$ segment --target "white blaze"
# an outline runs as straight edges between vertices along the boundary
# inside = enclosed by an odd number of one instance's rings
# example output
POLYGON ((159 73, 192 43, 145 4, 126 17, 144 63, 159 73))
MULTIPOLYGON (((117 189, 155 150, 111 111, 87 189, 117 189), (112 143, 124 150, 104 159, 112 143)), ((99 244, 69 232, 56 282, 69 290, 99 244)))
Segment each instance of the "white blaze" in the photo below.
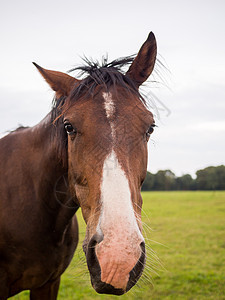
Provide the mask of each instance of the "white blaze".
POLYGON ((104 100, 105 100, 104 104, 106 112, 107 118, 109 119, 113 117, 115 112, 115 108, 111 93, 105 93, 104 91, 103 96, 104 100))
POLYGON ((113 149, 111 153, 104 161, 102 181, 101 188, 101 200, 102 210, 100 220, 100 227, 103 232, 107 230, 108 224, 110 227, 110 231, 115 229, 115 234, 120 233, 116 230, 124 231, 124 226, 126 226, 126 231, 132 233, 137 232, 140 238, 142 236, 138 227, 134 212, 131 198, 131 194, 128 180, 119 162, 113 149))
POLYGON ((112 137, 116 136, 115 135, 114 124, 112 120, 113 120, 115 112, 115 106, 112 98, 112 94, 110 93, 105 93, 104 91, 103 95, 104 101, 105 99, 104 105, 106 113, 106 115, 110 123, 110 125, 112 132, 112 137))
MULTIPOLYGON (((101 229, 103 233, 109 229, 111 235, 112 234, 111 230, 114 230, 113 235, 117 234, 117 230, 121 232, 125 230, 130 233, 136 233, 139 238, 144 239, 139 229, 134 212, 131 196, 130 188, 129 184, 128 179, 118 160, 117 155, 113 149, 110 154, 106 158, 103 166, 103 170, 101 188, 101 203, 102 209, 100 218, 97 230, 101 229)), ((106 115, 109 121, 112 131, 112 136, 114 140, 115 135, 114 122, 113 122, 115 110, 115 106, 112 97, 112 93, 103 93, 103 97, 105 100, 104 107, 105 105, 106 115)))

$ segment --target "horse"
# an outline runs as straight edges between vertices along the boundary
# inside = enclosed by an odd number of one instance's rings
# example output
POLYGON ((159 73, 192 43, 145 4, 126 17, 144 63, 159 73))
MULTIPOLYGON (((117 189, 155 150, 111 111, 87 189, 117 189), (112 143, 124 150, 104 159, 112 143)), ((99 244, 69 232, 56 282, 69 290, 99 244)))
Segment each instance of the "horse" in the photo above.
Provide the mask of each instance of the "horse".
POLYGON ((142 232, 141 212, 142 206, 141 187, 146 175, 147 165, 147 143, 155 125, 154 117, 147 107, 146 101, 138 89, 147 80, 154 68, 157 52, 156 38, 151 31, 136 56, 122 58, 109 62, 105 60, 101 64, 86 59, 86 64, 78 68, 85 75, 78 79, 66 73, 44 69, 34 62, 37 69, 55 93, 52 109, 42 121, 33 127, 21 127, 11 132, 0 140, 0 283, 0 299, 4 300, 24 290, 30 290, 30 300, 56 300, 61 276, 71 262, 78 243, 78 227, 76 212, 80 207, 87 226, 83 248, 93 288, 99 293, 122 295, 134 286, 142 274, 146 261, 145 242, 142 232))

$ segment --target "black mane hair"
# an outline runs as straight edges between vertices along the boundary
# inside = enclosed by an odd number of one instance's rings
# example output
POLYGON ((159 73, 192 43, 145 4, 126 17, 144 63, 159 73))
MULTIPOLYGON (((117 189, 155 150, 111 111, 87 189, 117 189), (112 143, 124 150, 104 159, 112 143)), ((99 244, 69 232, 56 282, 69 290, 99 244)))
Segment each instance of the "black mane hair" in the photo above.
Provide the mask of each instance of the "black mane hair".
MULTIPOLYGON (((88 96, 92 96, 97 86, 103 85, 107 90, 111 87, 116 88, 118 85, 123 87, 129 92, 136 94, 141 101, 146 105, 145 99, 143 97, 140 93, 136 84, 130 77, 126 75, 124 68, 129 67, 135 58, 135 55, 125 57, 114 60, 108 64, 108 58, 103 56, 101 64, 99 61, 94 61, 85 57, 83 58, 84 64, 80 66, 74 68, 69 71, 70 72, 78 71, 80 77, 81 76, 85 75, 87 76, 80 80, 79 84, 76 84, 73 89, 70 96, 70 101, 74 103, 78 99, 86 94, 88 96)), ((53 117, 57 118, 61 113, 61 109, 65 103, 65 97, 61 97, 60 99, 54 99, 52 111, 54 112, 53 117)))
POLYGON ((107 90, 109 87, 119 85, 139 95, 138 89, 134 82, 130 77, 125 75, 124 67, 130 66, 134 59, 134 56, 130 56, 126 57, 120 58, 108 63, 108 58, 103 57, 101 63, 97 61, 90 60, 85 57, 84 59, 85 65, 77 67, 69 71, 71 72, 75 71, 79 71, 79 75, 89 75, 84 78, 78 86, 73 89, 71 97, 75 99, 84 93, 87 93, 92 95, 95 89, 99 85, 103 85, 107 90))

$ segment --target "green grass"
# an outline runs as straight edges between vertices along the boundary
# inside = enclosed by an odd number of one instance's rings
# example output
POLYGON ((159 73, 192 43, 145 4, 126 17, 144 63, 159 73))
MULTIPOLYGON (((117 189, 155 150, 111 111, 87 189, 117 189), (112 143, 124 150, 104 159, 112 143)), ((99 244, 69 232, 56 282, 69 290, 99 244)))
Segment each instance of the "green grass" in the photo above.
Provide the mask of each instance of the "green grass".
MULTIPOLYGON (((143 277, 135 287, 125 295, 120 299, 164 299, 183 299, 209 299, 218 300, 225 299, 225 192, 212 192, 144 192, 143 220, 148 253, 148 266, 143 277), (156 257, 155 252, 160 259, 156 257)), ((90 282, 81 247, 85 232, 85 225, 79 211, 78 216, 80 228, 80 240, 78 249, 70 266, 65 273, 62 278, 58 299, 72 300, 73 299, 118 299, 117 296, 98 295, 92 288, 90 282)), ((28 300, 28 293, 24 292, 10 299, 28 300)))

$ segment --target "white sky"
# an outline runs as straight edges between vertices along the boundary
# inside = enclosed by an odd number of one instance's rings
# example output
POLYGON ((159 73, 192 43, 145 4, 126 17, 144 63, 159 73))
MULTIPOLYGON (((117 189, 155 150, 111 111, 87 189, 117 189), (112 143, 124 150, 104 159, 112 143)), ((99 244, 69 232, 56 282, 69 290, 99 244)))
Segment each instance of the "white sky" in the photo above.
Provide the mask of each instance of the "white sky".
POLYGON ((157 1, 145 0, 133 1, 129 0, 99 1, 49 1, 43 0, 35 1, 29 0, 11 1, 1 1, 0 8, 0 106, 0 135, 4 135, 7 130, 15 129, 20 124, 32 126, 41 120, 50 109, 53 93, 30 62, 34 61, 46 68, 65 72, 81 62, 80 56, 84 55, 98 59, 107 52, 111 59, 136 53, 151 30, 155 33, 158 44, 158 53, 162 56, 170 70, 171 74, 165 72, 164 76, 167 80, 168 89, 162 85, 153 89, 154 93, 172 113, 168 117, 166 111, 160 113, 160 118, 157 122, 159 126, 155 131, 150 143, 149 160, 149 170, 154 173, 161 169, 171 169, 177 176, 188 172, 193 176, 196 170, 211 165, 225 164, 225 1, 221 0, 157 1))

